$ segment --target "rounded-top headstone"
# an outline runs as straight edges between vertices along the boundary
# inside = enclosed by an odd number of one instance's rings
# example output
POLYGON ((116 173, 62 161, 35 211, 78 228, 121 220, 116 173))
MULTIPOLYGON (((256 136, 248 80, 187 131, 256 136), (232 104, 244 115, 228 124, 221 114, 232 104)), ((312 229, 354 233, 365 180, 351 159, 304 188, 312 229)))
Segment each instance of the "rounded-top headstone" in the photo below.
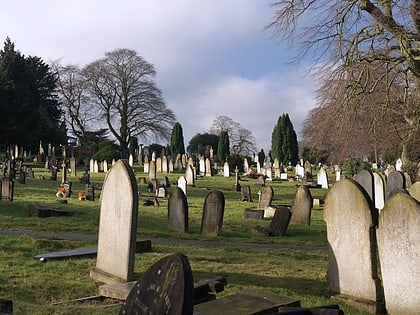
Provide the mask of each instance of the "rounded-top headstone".
POLYGON ((191 269, 187 257, 179 254, 175 254, 166 257, 160 260, 149 268, 136 283, 128 295, 119 313, 121 315, 129 314, 132 315, 158 315, 165 314, 182 315, 193 314, 194 290, 193 278, 191 269))

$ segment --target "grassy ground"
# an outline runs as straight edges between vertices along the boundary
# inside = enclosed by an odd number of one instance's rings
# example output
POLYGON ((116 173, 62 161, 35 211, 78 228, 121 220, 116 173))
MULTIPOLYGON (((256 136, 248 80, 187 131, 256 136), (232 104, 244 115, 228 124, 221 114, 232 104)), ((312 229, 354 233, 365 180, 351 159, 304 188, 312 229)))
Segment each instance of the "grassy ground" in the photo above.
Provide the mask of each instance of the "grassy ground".
MULTIPOLYGON (((328 261, 326 250, 326 230, 321 207, 314 207, 311 226, 290 225, 285 237, 255 237, 250 231, 257 225, 268 227, 270 220, 243 220, 244 208, 257 209, 259 188, 254 179, 242 178, 241 185, 250 185, 253 202, 247 203, 240 201, 240 193, 233 190, 235 177, 214 176, 197 179, 195 187, 187 187, 189 210, 189 233, 178 233, 167 230, 167 199, 159 199, 159 207, 143 206, 143 202, 150 196, 146 185, 139 185, 140 203, 138 225, 138 236, 146 238, 162 238, 281 244, 320 246, 319 250, 258 249, 219 246, 213 247, 185 244, 152 243, 153 252, 136 255, 135 271, 137 278, 158 259, 173 253, 183 253, 189 258, 195 281, 220 275, 227 277, 228 285, 218 296, 230 295, 250 286, 300 299, 303 306, 311 306, 327 304, 340 304, 347 314, 366 314, 339 301, 324 296, 327 287, 326 274, 328 261), (199 234, 204 197, 214 188, 224 192, 226 203, 222 235, 216 238, 208 237, 199 234)), ((64 303, 53 305, 57 301, 65 301, 97 294, 99 284, 89 277, 89 272, 95 265, 95 259, 80 259, 53 261, 43 264, 32 257, 46 252, 97 246, 95 240, 72 240, 55 237, 34 237, 22 235, 18 236, 5 236, 0 238, 0 298, 13 299, 15 314, 116 314, 120 306, 113 306, 103 309, 96 303, 64 303)), ((73 183, 73 195, 66 204, 59 203, 56 194, 59 182, 49 180, 49 174, 34 166, 36 179, 27 179, 26 184, 15 183, 14 202, 0 202, 0 230, 15 230, 84 233, 97 235, 99 218, 99 198, 92 202, 77 200, 77 193, 85 190, 78 181, 78 177, 70 177, 73 183), (66 217, 54 217, 48 218, 28 217, 27 211, 29 203, 35 203, 51 208, 75 211, 73 216, 66 217), (45 176, 45 180, 37 179, 38 175, 45 176)), ((274 204, 291 204, 297 182, 266 182, 274 188, 274 204)), ((328 191, 323 189, 311 189, 312 197, 323 199, 328 191)), ((103 184, 104 174, 91 174, 91 181, 99 186, 103 184)), ((179 174, 167 174, 174 187, 179 174)), ((135 167, 136 177, 147 177, 139 167, 135 167)))

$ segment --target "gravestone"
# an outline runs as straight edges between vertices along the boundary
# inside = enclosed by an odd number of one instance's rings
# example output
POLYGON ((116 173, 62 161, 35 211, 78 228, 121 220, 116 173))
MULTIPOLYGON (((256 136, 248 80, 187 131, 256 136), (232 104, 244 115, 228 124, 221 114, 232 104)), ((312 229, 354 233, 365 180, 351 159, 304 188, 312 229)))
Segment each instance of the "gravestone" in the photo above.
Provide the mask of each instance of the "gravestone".
POLYGON ((149 181, 156 180, 156 166, 155 161, 152 160, 149 164, 149 181))
POLYGON ((70 172, 71 176, 77 176, 76 171, 76 159, 73 157, 71 157, 70 160, 70 170, 71 170, 70 172))
POLYGON ((92 159, 90 159, 89 164, 89 172, 92 173, 94 172, 94 160, 92 159))
POLYGON ((94 173, 98 173, 99 171, 98 161, 96 160, 94 160, 93 174, 94 173))
POLYGON ((133 167, 134 162, 133 155, 130 153, 128 162, 130 167, 133 167))
POLYGON ((137 223, 138 211, 138 189, 133 171, 126 160, 118 160, 105 177, 101 195, 100 217, 98 243, 98 252, 96 266, 91 272, 91 277, 95 279, 106 283, 125 282, 133 280, 135 250, 136 246, 137 223))
POLYGON ((193 166, 189 164, 186 169, 185 176, 187 183, 188 186, 195 186, 195 181, 194 170, 193 166))
POLYGON ((165 187, 158 187, 160 188, 156 189, 156 197, 161 198, 165 198, 166 196, 166 191, 165 187))
POLYGON ((256 185, 261 186, 265 186, 265 177, 266 176, 262 175, 258 177, 256 185))
POLYGON ((384 208, 385 199, 384 201, 385 190, 385 186, 383 177, 379 174, 375 172, 373 173, 374 183, 374 188, 375 204, 375 208, 380 209, 384 208))
POLYGON ((205 161, 205 176, 212 176, 212 173, 211 162, 209 158, 206 158, 205 161))
POLYGON ((104 160, 103 163, 103 172, 107 173, 108 171, 108 164, 107 160, 104 160))
POLYGON ((311 193, 307 185, 302 185, 298 187, 295 193, 292 208, 292 215, 291 222, 297 224, 303 224, 310 225, 312 208, 313 204, 313 199, 311 193))
POLYGON ((168 228, 175 231, 184 232, 188 232, 188 204, 186 196, 182 189, 177 187, 172 191, 168 201, 168 228))
POLYGON ((420 209, 420 204, 405 192, 399 192, 392 195, 386 203, 379 216, 379 227, 377 231, 378 244, 378 248, 385 299, 386 307, 389 314, 418 314, 420 309, 420 209))
POLYGON ((32 168, 33 167, 27 167, 26 171, 27 177, 28 178, 32 179, 36 177, 34 177, 34 172, 32 168))
POLYGON ((128 314, 151 315, 171 314, 176 315, 193 314, 194 294, 194 290, 193 277, 190 265, 186 256, 178 254, 174 254, 163 258, 154 264, 144 273, 131 290, 119 312, 120 315, 128 314))
POLYGON ((403 163, 401 158, 398 158, 395 164, 395 170, 399 172, 403 171, 402 170, 403 163))
POLYGON ((420 182, 416 182, 410 187, 409 192, 410 196, 414 198, 415 199, 420 202, 420 182))
POLYGON ((351 179, 344 178, 333 185, 326 197, 324 208, 324 219, 327 225, 328 252, 329 264, 327 276, 328 280, 328 288, 331 294, 344 295, 363 302, 374 309, 378 310, 383 308, 383 297, 381 293, 381 285, 378 274, 377 249, 375 235, 375 230, 377 225, 378 213, 364 191, 358 183, 351 179))
POLYGON ((7 177, 3 177, 1 181, 1 196, 0 194, 1 200, 13 201, 14 191, 14 182, 11 178, 7 177))
POLYGON ((172 159, 170 159, 169 162, 168 167, 168 171, 169 173, 173 173, 174 171, 174 163, 172 159))
POLYGON ((271 205, 272 199, 273 201, 274 192, 273 188, 270 186, 268 186, 263 188, 260 195, 259 196, 259 200, 258 209, 263 210, 264 210, 271 205))
POLYGON ((206 166, 205 162, 204 157, 200 157, 199 162, 199 174, 200 176, 204 176, 206 172, 206 166))
POLYGON ((19 178, 19 183, 21 184, 25 184, 26 182, 26 167, 22 167, 21 169, 20 167, 19 178))
POLYGON ((252 234, 259 236, 283 236, 285 235, 291 219, 292 214, 289 208, 285 206, 276 207, 273 218, 268 229, 258 226, 253 229, 252 234))
POLYGON ((230 177, 230 173, 229 166, 228 162, 225 162, 224 164, 223 171, 224 177, 230 177))
POLYGON ((159 156, 156 160, 156 171, 157 173, 161 173, 162 171, 162 160, 159 156))
POLYGON ((166 173, 164 174, 168 173, 168 163, 167 156, 163 156, 162 159, 162 173, 166 173))
POLYGON ((180 176, 178 179, 178 187, 183 191, 186 196, 187 194, 187 181, 185 177, 186 176, 180 176))
POLYGON ((93 184, 87 183, 85 186, 85 199, 89 201, 95 201, 95 189, 93 184))
POLYGON ((385 202, 386 202, 394 190, 406 189, 405 180, 404 174, 398 171, 392 171, 387 175, 385 194, 385 202))
POLYGON ((248 173, 249 172, 249 168, 248 159, 246 158, 244 158, 243 169, 244 167, 244 173, 248 173))
POLYGON ((367 194, 372 202, 375 204, 374 185, 374 180, 372 172, 371 172, 367 170, 362 170, 355 175, 354 180, 360 184, 367 194))
POLYGON ((322 166, 317 175, 317 184, 321 186, 321 188, 328 189, 329 187, 327 174, 324 168, 322 166))
POLYGON ((217 236, 221 233, 222 229, 223 220, 225 204, 225 198, 222 192, 217 190, 212 190, 206 197, 204 203, 202 219, 201 224, 201 234, 212 236, 217 236))
POLYGON ((251 189, 249 185, 244 185, 246 186, 241 186, 241 201, 250 202, 252 202, 251 193, 251 189))

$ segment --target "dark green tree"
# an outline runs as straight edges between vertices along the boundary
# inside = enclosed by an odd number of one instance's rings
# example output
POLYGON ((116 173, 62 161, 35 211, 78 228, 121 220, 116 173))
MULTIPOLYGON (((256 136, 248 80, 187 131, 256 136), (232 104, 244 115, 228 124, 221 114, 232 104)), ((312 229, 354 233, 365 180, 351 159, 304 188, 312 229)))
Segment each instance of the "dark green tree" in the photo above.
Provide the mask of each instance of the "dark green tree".
POLYGON ((2 122, 0 125, 0 144, 4 146, 15 144, 25 147, 26 149, 35 151, 38 147, 40 141, 58 146, 67 142, 66 130, 65 125, 62 120, 62 114, 56 92, 56 77, 48 65, 43 62, 40 58, 31 56, 26 57, 15 49, 14 45, 8 37, 4 44, 4 48, 0 52, 0 111, 2 118, 2 122))
POLYGON ((291 122, 288 114, 282 114, 279 118, 277 123, 273 130, 272 136, 271 153, 272 158, 275 159, 277 158, 281 163, 285 164, 289 162, 293 164, 298 163, 298 149, 297 136, 295 131, 291 122))
POLYGON ((185 153, 185 149, 183 133, 182 127, 180 123, 176 122, 172 130, 170 145, 170 149, 172 157, 175 158, 178 154, 182 154, 181 155, 185 153))
POLYGON ((230 145, 229 140, 229 136, 227 131, 221 131, 219 138, 217 153, 217 155, 220 161, 226 161, 228 157, 230 154, 230 148, 229 150, 230 145))
POLYGON ((214 152, 217 152, 218 148, 219 138, 219 136, 214 134, 205 133, 203 134, 196 134, 189 142, 187 149, 191 154, 198 154, 203 155, 208 157, 209 156, 208 151, 209 153, 210 148, 213 148, 214 152))

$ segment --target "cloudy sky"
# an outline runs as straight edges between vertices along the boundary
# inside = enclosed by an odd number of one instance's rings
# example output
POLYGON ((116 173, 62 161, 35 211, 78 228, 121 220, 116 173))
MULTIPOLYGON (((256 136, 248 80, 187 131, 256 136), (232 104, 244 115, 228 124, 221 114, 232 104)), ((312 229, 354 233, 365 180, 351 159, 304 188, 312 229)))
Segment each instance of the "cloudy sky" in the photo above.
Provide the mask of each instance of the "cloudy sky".
POLYGON ((137 53, 155 66, 157 71, 156 81, 164 96, 167 106, 174 111, 177 119, 182 124, 185 144, 196 134, 208 131, 217 116, 227 116, 251 131, 257 141, 257 147, 268 153, 271 142, 271 134, 279 116, 288 112, 299 138, 303 121, 309 110, 315 106, 314 93, 316 86, 313 78, 307 75, 307 64, 290 64, 291 58, 297 54, 294 50, 264 29, 275 13, 268 0, 155 0, 151 1, 141 0, 61 0, 5 1, 0 12, 0 31, 1 49, 7 36, 14 42, 15 48, 25 55, 36 55, 49 62, 61 59, 62 64, 77 64, 81 67, 104 56, 105 52, 120 48, 135 49, 137 53))

